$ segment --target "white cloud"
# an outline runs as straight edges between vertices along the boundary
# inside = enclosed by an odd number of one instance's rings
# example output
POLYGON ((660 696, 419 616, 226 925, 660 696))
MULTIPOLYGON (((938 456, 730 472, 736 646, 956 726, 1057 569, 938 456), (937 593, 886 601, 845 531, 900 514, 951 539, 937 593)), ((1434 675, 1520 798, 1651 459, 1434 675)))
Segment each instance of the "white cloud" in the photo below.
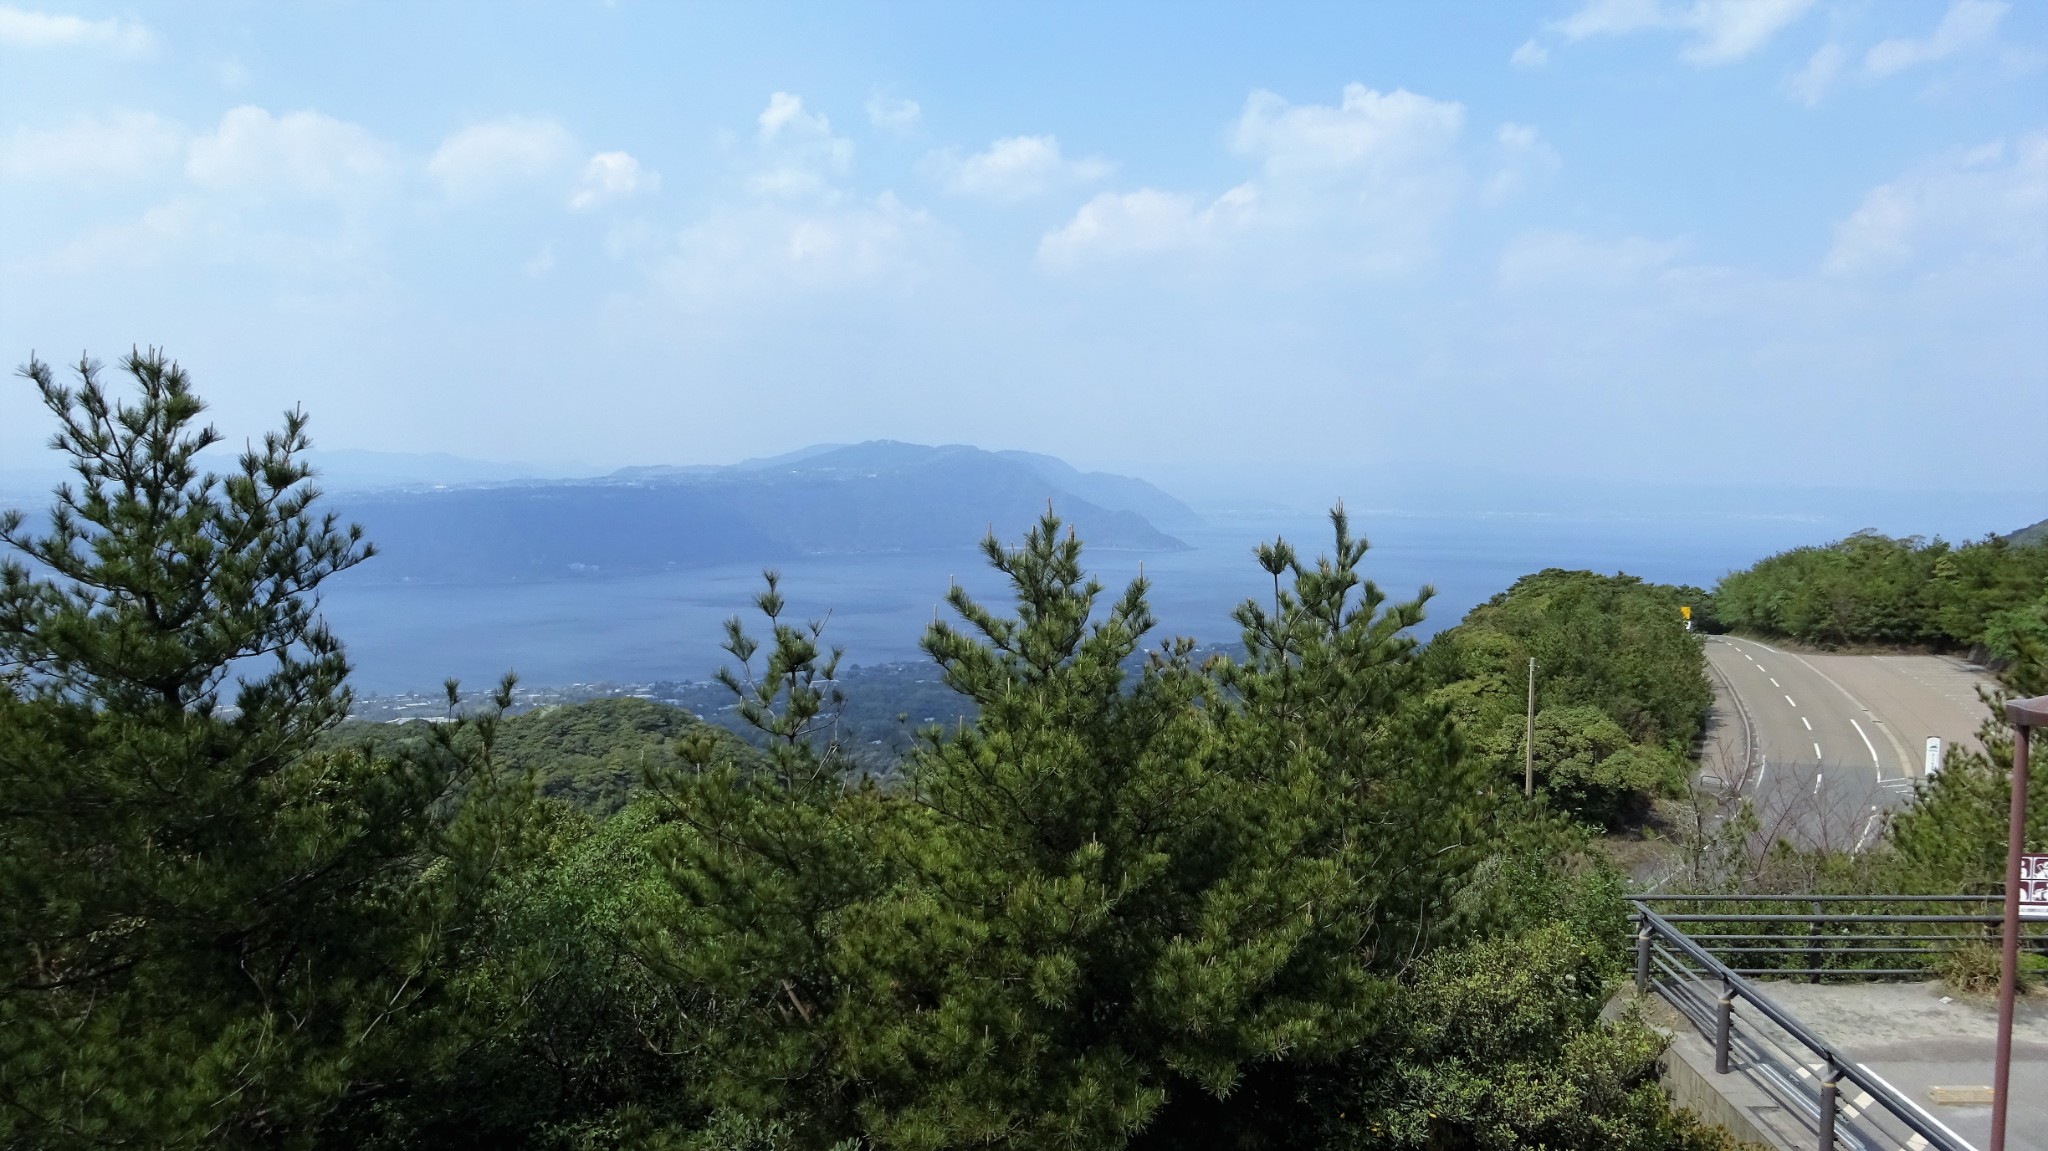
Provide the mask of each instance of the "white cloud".
POLYGON ((1671 28, 1674 16, 1660 0, 1589 0, 1582 8, 1555 26, 1568 40, 1575 41, 1593 36, 1622 35, 1649 29, 1671 28))
POLYGON ((1294 105, 1269 92, 1253 92, 1232 133, 1232 150, 1257 164, 1256 176, 1204 204, 1199 197, 1153 189, 1098 196, 1080 209, 1072 221, 1042 238, 1038 257, 1049 268, 1069 269, 1094 258, 1110 259, 1183 249, 1230 253, 1299 271, 1314 267, 1378 276, 1400 273, 1430 257, 1437 225, 1457 203, 1465 172, 1456 150, 1464 119, 1463 106, 1399 90, 1385 94, 1352 83, 1338 105, 1294 105))
POLYGON ((931 160, 948 191, 1005 202, 1018 202, 1068 187, 1091 183, 1108 175, 1112 166, 1099 159, 1066 159, 1055 137, 1048 135, 997 139, 988 149, 963 159, 941 153, 931 160))
POLYGON ((8 5, 0 5, 0 47, 39 49, 69 46, 103 47, 125 56, 144 55, 154 47, 154 38, 149 29, 141 23, 113 18, 92 20, 70 15, 55 15, 31 11, 8 5))
POLYGON ((656 271, 656 278, 681 301, 698 304, 724 302, 736 295, 780 297, 793 293, 828 292, 883 283, 898 283, 915 276, 925 254, 939 242, 938 230, 926 212, 907 207, 889 193, 872 200, 799 210, 781 202, 764 202, 716 213, 683 231, 656 271))
POLYGON ((1384 93, 1351 83, 1337 105, 1292 105, 1268 92, 1253 93, 1233 135, 1234 150, 1258 161, 1259 172, 1248 188, 1229 192, 1218 204, 1255 226, 1307 233, 1315 245, 1331 244, 1333 254, 1387 273, 1420 261, 1430 252, 1435 225, 1453 209, 1465 174, 1456 150, 1464 122, 1464 107, 1402 90, 1384 93))
POLYGON ((1703 67, 1732 63, 1760 49, 1777 33, 1803 16, 1813 6, 1814 0, 1694 0, 1689 4, 1670 3, 1665 0, 1591 0, 1581 9, 1553 27, 1570 42, 1598 36, 1617 36, 1649 31, 1689 32, 1694 38, 1681 53, 1682 60, 1703 67))
POLYGON ((1698 0, 1688 12, 1686 26, 1697 33, 1698 39, 1681 54, 1683 59, 1700 67, 1730 63, 1747 56, 1764 46, 1778 32, 1800 18, 1812 6, 1813 0, 1698 0))
POLYGON ((643 259, 653 283, 671 301, 692 310, 721 309, 739 300, 781 306, 801 296, 824 295, 855 289, 869 293, 917 281, 945 245, 945 232, 925 211, 905 205, 891 192, 872 197, 856 196, 844 181, 852 162, 852 143, 834 133, 828 117, 808 110, 799 96, 777 91, 757 118, 756 153, 741 168, 743 196, 715 208, 679 232, 659 233, 639 224, 613 228, 611 246, 615 257, 643 259))
POLYGON ((594 154, 587 163, 580 181, 569 202, 571 210, 587 210, 609 202, 656 190, 660 184, 659 175, 642 167, 634 156, 622 151, 594 154))
POLYGON ((1498 159, 1495 171, 1486 184, 1482 197, 1489 203, 1499 203, 1552 176, 1562 167, 1561 157, 1532 126, 1509 122, 1501 124, 1496 133, 1498 159))
POLYGON ((799 96, 779 91, 772 94, 766 108, 758 116, 758 143, 768 162, 750 181, 750 188, 759 195, 782 200, 829 194, 833 180, 850 170, 853 153, 852 141, 834 134, 826 116, 807 112, 799 96))
POLYGON ((1645 277, 1665 269, 1682 249, 1676 242, 1655 242, 1635 237, 1606 242, 1563 231, 1535 231, 1517 237, 1503 250, 1496 273, 1500 289, 1512 293, 1566 289, 1618 290, 1639 282, 1645 277))
POLYGON ((1253 92, 1232 136, 1235 151, 1258 160, 1267 181, 1275 185, 1341 186, 1370 193, 1375 185, 1401 180, 1417 169, 1445 161, 1463 125, 1463 106, 1401 90, 1383 94, 1355 83, 1346 86, 1339 105, 1292 105, 1272 92, 1253 92))
POLYGON ((1992 37, 2009 6, 1996 0, 1954 0, 1933 32, 1925 39, 1896 38, 1883 41, 1872 47, 1865 56, 1864 65, 1866 72, 1875 77, 1884 77, 1911 67, 1941 59, 1992 37))
POLYGON ((897 133, 907 133, 917 127, 921 120, 921 107, 916 100, 889 97, 879 92, 870 96, 864 106, 871 123, 877 127, 897 133))
MULTIPOLYGON (((187 191, 134 216, 105 222, 52 248, 46 263, 52 271, 88 278, 177 265, 191 270, 176 281, 181 292, 187 283, 205 279, 214 271, 232 268, 234 277, 257 276, 268 290, 301 291, 316 285, 352 291, 386 286, 381 232, 356 212, 336 217, 309 216, 296 204, 263 204, 187 191)), ((255 306, 277 302, 273 297, 255 306)))
POLYGON ((1990 282, 1990 272, 2002 268, 2037 284, 2048 281, 2048 131, 2023 136, 2010 148, 2000 141, 1937 161, 1869 191, 1853 212, 1839 224, 1824 270, 1839 275, 1875 273, 1912 267, 1937 268, 1964 265, 1976 268, 1990 282))
POLYGON ((1522 43, 1511 55, 1510 61, 1513 66, 1520 68, 1537 68, 1547 64, 1549 57, 1549 50, 1533 38, 1522 43))
POLYGON ((778 91, 771 94, 768 106, 756 118, 763 141, 771 141, 785 134, 797 137, 830 137, 830 122, 825 116, 806 113, 801 97, 789 93, 778 91))
POLYGON ((1188 196, 1149 188, 1127 193, 1102 193, 1083 205, 1070 222, 1042 237, 1038 256, 1045 265, 1058 269, 1069 269, 1090 260, 1186 250, 1213 238, 1217 220, 1215 207, 1201 208, 1188 196))
POLYGON ((446 196, 458 200, 474 200, 509 188, 554 177, 570 166, 578 149, 573 134, 554 120, 517 117, 504 117, 467 127, 445 138, 428 162, 428 174, 446 196))
POLYGON ((214 189, 259 197, 282 194, 340 201, 353 198, 384 184, 395 167, 389 148, 362 127, 307 110, 278 117, 257 106, 240 106, 225 113, 216 131, 191 142, 185 172, 195 182, 214 189))
POLYGON ((185 133, 181 127, 151 112, 120 112, 105 116, 83 116, 60 128, 41 130, 16 128, 0 151, 0 172, 10 178, 49 180, 89 185, 131 180, 174 166, 184 149, 185 133))
POLYGON ((188 199, 178 199, 147 209, 137 218, 103 223, 56 246, 46 261, 50 270, 65 275, 89 275, 113 268, 130 269, 148 267, 164 261, 184 246, 201 225, 200 207, 188 199))
POLYGON ((1838 43, 1830 42, 1816 50, 1802 69, 1787 79, 1787 88, 1793 96, 1808 107, 1816 105, 1838 78, 1847 60, 1847 53, 1838 43))

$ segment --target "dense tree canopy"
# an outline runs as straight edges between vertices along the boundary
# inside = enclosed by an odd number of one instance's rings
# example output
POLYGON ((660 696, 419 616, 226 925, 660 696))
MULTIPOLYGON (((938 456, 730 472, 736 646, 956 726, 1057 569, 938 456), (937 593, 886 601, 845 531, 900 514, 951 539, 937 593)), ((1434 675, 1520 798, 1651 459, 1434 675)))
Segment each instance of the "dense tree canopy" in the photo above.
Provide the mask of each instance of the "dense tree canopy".
POLYGON ((1715 591, 1715 602, 1722 621, 1732 627, 1826 645, 1913 645, 1945 650, 1980 648, 2005 661, 2048 642, 2048 545, 2010 543, 1997 538, 1956 546, 1937 539, 1895 538, 1864 532, 1825 546, 1791 549, 1724 577, 1715 591))
POLYGON ((1528 660, 1536 660, 1535 768, 1538 786, 1564 810, 1595 821, 1617 824, 1641 815, 1652 798, 1680 787, 1712 697, 1700 643, 1684 626, 1679 607, 1700 605, 1706 597, 1696 589, 1649 584, 1635 577, 1551 569, 1524 577, 1433 640, 1423 660, 1437 697, 1456 715, 1496 787, 1520 787, 1524 768, 1528 660))

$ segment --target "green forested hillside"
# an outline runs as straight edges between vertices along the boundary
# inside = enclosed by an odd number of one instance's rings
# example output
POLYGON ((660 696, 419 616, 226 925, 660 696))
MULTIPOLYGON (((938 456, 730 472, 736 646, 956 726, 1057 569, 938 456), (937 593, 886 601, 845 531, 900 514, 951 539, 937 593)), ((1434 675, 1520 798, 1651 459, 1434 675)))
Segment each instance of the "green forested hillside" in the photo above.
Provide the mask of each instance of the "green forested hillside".
POLYGON ((136 398, 111 398, 88 364, 73 387, 30 365, 80 479, 45 526, 0 517, 0 540, 34 560, 0 568, 0 1146, 936 1149, 945 1148, 1712 1148, 1726 1140, 1671 1109, 1653 1079, 1660 1040, 1639 1019, 1598 1017, 1627 953, 1619 876, 1553 803, 1526 803, 1466 732, 1522 646, 1553 666, 1560 732, 1608 723, 1635 747, 1685 739, 1689 688, 1625 699, 1684 652, 1652 620, 1670 591, 1575 573, 1543 573, 1480 611, 1440 653, 1422 658, 1411 635, 1424 601, 1393 602, 1362 576, 1366 550, 1337 512, 1329 553, 1310 562, 1282 543, 1258 550, 1274 596, 1241 606, 1242 654, 1199 659, 1191 645, 1155 635, 1142 579, 1109 598, 1087 575, 1081 541, 1048 513, 1015 549, 984 543, 1011 602, 981 604, 956 588, 923 646, 973 721, 924 733, 886 787, 829 740, 838 660, 785 618, 774 582, 757 598, 758 628, 729 630, 726 682, 751 743, 635 700, 503 717, 512 694, 450 722, 330 739, 348 704, 346 655, 310 607, 322 581, 372 556, 360 536, 312 511, 298 415, 224 481, 195 474, 201 407, 178 367, 152 352, 124 361, 136 398), (1561 643, 1587 627, 1619 654, 1575 660, 1561 643), (609 815, 634 773, 645 787, 609 815))
POLYGON ((1566 810, 1612 826, 1642 815, 1653 798, 1681 787, 1711 698, 1699 637, 1685 629, 1680 606, 1701 607, 1706 597, 1697 589, 1648 584, 1635 577, 1551 569, 1525 577, 1433 640, 1423 657, 1437 699, 1452 710, 1497 787, 1520 788, 1524 773, 1528 660, 1536 660, 1535 770, 1537 786, 1566 810))
POLYGON ((2048 543, 2048 518, 2002 537, 2008 543, 2018 545, 2036 545, 2048 543))
POLYGON ((2048 546, 2019 544, 1996 538, 1963 545, 1862 533, 1826 546, 1798 548, 1764 559, 1750 568, 1724 577, 1714 593, 1718 613, 1727 626, 1824 645, 1913 645, 1945 650, 1982 649, 1995 659, 2011 661, 2048 643, 2048 546))

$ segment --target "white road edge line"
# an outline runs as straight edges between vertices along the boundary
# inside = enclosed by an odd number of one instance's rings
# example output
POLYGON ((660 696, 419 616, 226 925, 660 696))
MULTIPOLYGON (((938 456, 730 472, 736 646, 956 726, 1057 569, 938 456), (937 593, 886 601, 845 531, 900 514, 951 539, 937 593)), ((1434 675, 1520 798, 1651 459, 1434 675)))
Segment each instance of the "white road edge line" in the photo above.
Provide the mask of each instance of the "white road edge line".
MULTIPOLYGON (((1800 662, 1832 686, 1859 711, 1872 715, 1876 720, 1876 712, 1834 679, 1802 657, 1793 656, 1800 662)), ((1914 761, 1889 724, 1883 724, 1883 731, 1899 761, 1902 775, 1907 774, 1914 761)))
POLYGON ((1895 1097, 1905 1102, 1923 1119, 1946 1134, 1960 1146, 1973 1147, 1969 1142, 1961 1137, 1923 1108, 1910 1096, 1901 1092, 1867 1064, 1858 1062, 1857 1066, 1883 1086, 1895 1097))
POLYGON ((1878 780, 1883 781, 1882 765, 1873 743, 1857 721, 1852 718, 1851 723, 1865 744, 1872 758, 1878 780))
POLYGON ((1753 790, 1760 789, 1767 760, 1758 745, 1751 716, 1734 687, 1732 680, 1716 665, 1709 661, 1708 667, 1726 689, 1729 699, 1743 723, 1744 747, 1744 766, 1737 779, 1747 779, 1749 762, 1753 757, 1759 761, 1760 765, 1753 790))
POLYGON ((1765 776, 1768 768, 1768 756, 1763 754, 1760 758, 1760 762, 1756 784, 1753 794, 1760 794, 1765 776))
POLYGON ((1881 815, 1873 809, 1873 813, 1866 822, 1865 827, 1853 851, 1860 852, 1868 841, 1876 823, 1881 815))

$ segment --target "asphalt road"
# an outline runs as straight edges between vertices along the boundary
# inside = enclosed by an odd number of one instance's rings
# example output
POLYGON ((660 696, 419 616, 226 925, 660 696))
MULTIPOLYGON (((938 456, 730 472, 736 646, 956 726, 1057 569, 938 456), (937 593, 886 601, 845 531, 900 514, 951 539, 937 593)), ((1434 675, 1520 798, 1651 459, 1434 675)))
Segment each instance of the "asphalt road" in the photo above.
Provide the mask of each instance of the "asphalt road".
POLYGON ((1716 681, 1716 708, 1708 733, 1707 771, 1723 788, 1754 797, 1765 832, 1814 846, 1854 850, 1869 844, 1881 830, 1883 813, 1910 800, 1916 780, 1924 776, 1927 739, 1940 738, 1944 749, 1959 744, 1976 748, 1975 731, 1988 713, 1975 691, 1990 680, 1979 668, 1942 656, 1808 654, 1734 636, 1709 636, 1705 650, 1716 681))

